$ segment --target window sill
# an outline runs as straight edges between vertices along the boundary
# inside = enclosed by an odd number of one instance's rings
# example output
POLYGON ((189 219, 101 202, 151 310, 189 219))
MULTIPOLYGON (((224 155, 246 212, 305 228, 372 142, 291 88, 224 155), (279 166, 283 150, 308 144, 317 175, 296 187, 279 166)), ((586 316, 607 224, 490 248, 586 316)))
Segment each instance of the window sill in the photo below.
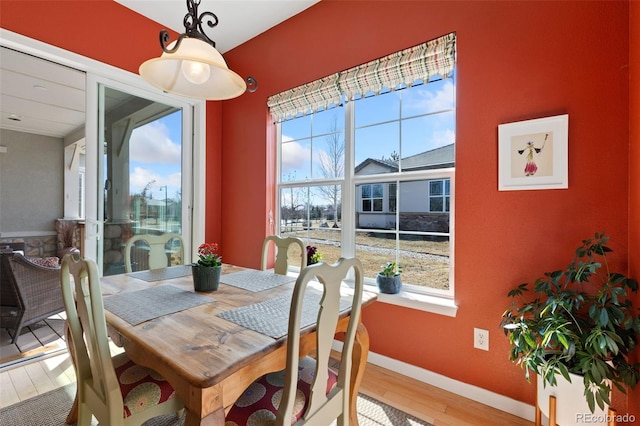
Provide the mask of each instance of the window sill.
POLYGON ((458 307, 452 299, 403 291, 396 294, 390 294, 380 293, 376 286, 366 285, 365 290, 371 292, 378 293, 377 301, 380 302, 438 314, 451 317, 456 317, 458 307))

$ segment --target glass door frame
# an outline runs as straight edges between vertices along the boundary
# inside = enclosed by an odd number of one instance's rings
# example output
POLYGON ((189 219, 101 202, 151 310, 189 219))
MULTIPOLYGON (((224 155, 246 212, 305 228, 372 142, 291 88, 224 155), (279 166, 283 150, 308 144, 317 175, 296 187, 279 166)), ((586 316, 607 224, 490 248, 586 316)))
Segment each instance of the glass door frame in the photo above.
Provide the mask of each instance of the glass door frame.
MULTIPOLYGON (((206 102, 167 94, 150 86, 138 75, 130 72, 25 36, 5 29, 0 28, 0 45, 82 71, 86 73, 86 112, 85 132, 87 149, 85 173, 86 236, 84 243, 85 257, 98 261, 96 238, 101 237, 102 227, 98 219, 98 192, 101 185, 98 181, 97 133, 98 129, 98 82, 107 83, 115 88, 172 105, 180 104, 184 112, 189 106, 191 111, 192 134, 183 136, 183 143, 193 139, 191 156, 183 158, 183 171, 189 171, 189 183, 183 187, 183 191, 190 191, 188 203, 184 203, 189 210, 190 228, 184 227, 183 234, 190 237, 190 241, 204 241, 205 225, 206 119, 206 102), (184 161, 190 165, 184 169, 184 161)), ((196 255, 194 247, 190 245, 185 254, 185 263, 196 255)))
POLYGON ((101 93, 105 86, 123 92, 154 101, 181 108, 183 117, 182 122, 182 234, 186 249, 184 255, 185 264, 190 263, 194 254, 192 241, 200 241, 204 239, 204 203, 194 203, 194 200, 205 200, 204 180, 205 166, 204 161, 205 155, 204 118, 206 102, 189 102, 178 97, 150 91, 134 85, 91 73, 87 73, 86 165, 85 177, 86 199, 86 212, 85 217, 86 225, 85 256, 95 259, 102 275, 103 256, 104 208, 104 190, 103 185, 105 173, 103 161, 104 155, 104 145, 100 144, 98 135, 104 134, 103 123, 99 120, 101 93), (195 131, 199 124, 202 129, 195 131))

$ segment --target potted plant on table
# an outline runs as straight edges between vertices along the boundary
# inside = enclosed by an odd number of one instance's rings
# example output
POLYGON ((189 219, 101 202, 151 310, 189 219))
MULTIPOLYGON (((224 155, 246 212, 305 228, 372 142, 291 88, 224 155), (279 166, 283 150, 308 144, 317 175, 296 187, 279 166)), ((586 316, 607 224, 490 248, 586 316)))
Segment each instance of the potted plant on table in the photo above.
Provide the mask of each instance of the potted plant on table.
MULTIPOLYGON (((606 405, 610 405, 611 383, 625 393, 627 387, 634 388, 640 378, 640 364, 630 361, 629 355, 637 345, 640 334, 640 322, 637 309, 632 306, 629 292, 637 292, 638 285, 637 281, 615 272, 610 272, 606 255, 612 251, 606 244, 610 238, 603 233, 596 233, 594 238, 585 240, 576 250, 574 258, 565 269, 544 273, 544 277, 537 279, 533 286, 534 295, 526 297, 529 287, 529 283, 524 283, 509 291, 508 296, 513 299, 509 307, 502 315, 501 325, 511 344, 509 358, 526 370, 525 376, 529 381, 531 372, 536 373, 538 378, 538 402, 544 413, 549 400, 544 394, 546 388, 565 386, 561 381, 577 382, 581 404, 587 403, 589 410, 593 413, 597 405, 603 413, 606 405)), ((558 395, 558 424, 576 423, 576 414, 580 408, 567 410, 567 415, 572 417, 571 421, 560 419, 560 410, 569 396, 558 395)))
POLYGON ((198 261, 192 264, 192 273, 195 291, 201 291, 203 292, 214 291, 218 289, 222 265, 222 257, 217 253, 219 248, 218 243, 202 243, 198 249, 198 261))
POLYGON ((318 251, 317 247, 308 245, 306 246, 307 264, 308 265, 310 265, 318 263, 322 260, 322 254, 318 251))
POLYGON ((397 262, 387 262, 386 264, 381 266, 381 271, 379 271, 376 278, 376 282, 380 292, 390 294, 395 294, 399 292, 402 286, 401 278, 402 268, 397 262))

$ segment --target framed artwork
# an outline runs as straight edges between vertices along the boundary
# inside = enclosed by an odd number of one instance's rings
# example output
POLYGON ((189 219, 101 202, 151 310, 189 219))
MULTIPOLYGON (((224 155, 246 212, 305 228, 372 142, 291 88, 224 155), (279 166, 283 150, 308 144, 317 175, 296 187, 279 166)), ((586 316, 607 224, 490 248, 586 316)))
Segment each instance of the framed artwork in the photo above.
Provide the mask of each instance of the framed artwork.
POLYGON ((498 187, 499 191, 518 190, 568 189, 568 114, 556 116, 503 124, 498 126, 498 187))

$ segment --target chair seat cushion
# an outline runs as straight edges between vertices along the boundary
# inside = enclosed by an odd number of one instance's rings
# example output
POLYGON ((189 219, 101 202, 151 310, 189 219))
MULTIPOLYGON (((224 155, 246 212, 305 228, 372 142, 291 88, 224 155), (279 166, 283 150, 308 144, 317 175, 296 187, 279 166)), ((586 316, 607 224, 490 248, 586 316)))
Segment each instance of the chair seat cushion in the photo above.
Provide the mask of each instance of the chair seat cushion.
MULTIPOLYGON (((285 379, 285 369, 277 372, 264 375, 250 385, 232 407, 226 417, 225 426, 264 425, 272 425, 275 420, 282 396, 285 379)), ((307 407, 312 382, 315 371, 315 359, 306 357, 300 360, 298 371, 298 379, 296 400, 293 412, 292 424, 299 420, 303 415, 307 407)), ((337 382, 337 375, 330 369, 326 392, 329 393, 335 386, 337 382)))
POLYGON ((128 417, 134 414, 160 404, 176 397, 175 391, 166 379, 153 370, 141 366, 136 364, 127 357, 125 353, 121 353, 113 358, 113 363, 123 399, 124 405, 124 418, 128 417))
POLYGON ((37 257, 27 257, 28 260, 32 263, 42 266, 53 268, 59 268, 60 266, 59 262, 59 258, 55 257, 45 257, 41 258, 37 257))

